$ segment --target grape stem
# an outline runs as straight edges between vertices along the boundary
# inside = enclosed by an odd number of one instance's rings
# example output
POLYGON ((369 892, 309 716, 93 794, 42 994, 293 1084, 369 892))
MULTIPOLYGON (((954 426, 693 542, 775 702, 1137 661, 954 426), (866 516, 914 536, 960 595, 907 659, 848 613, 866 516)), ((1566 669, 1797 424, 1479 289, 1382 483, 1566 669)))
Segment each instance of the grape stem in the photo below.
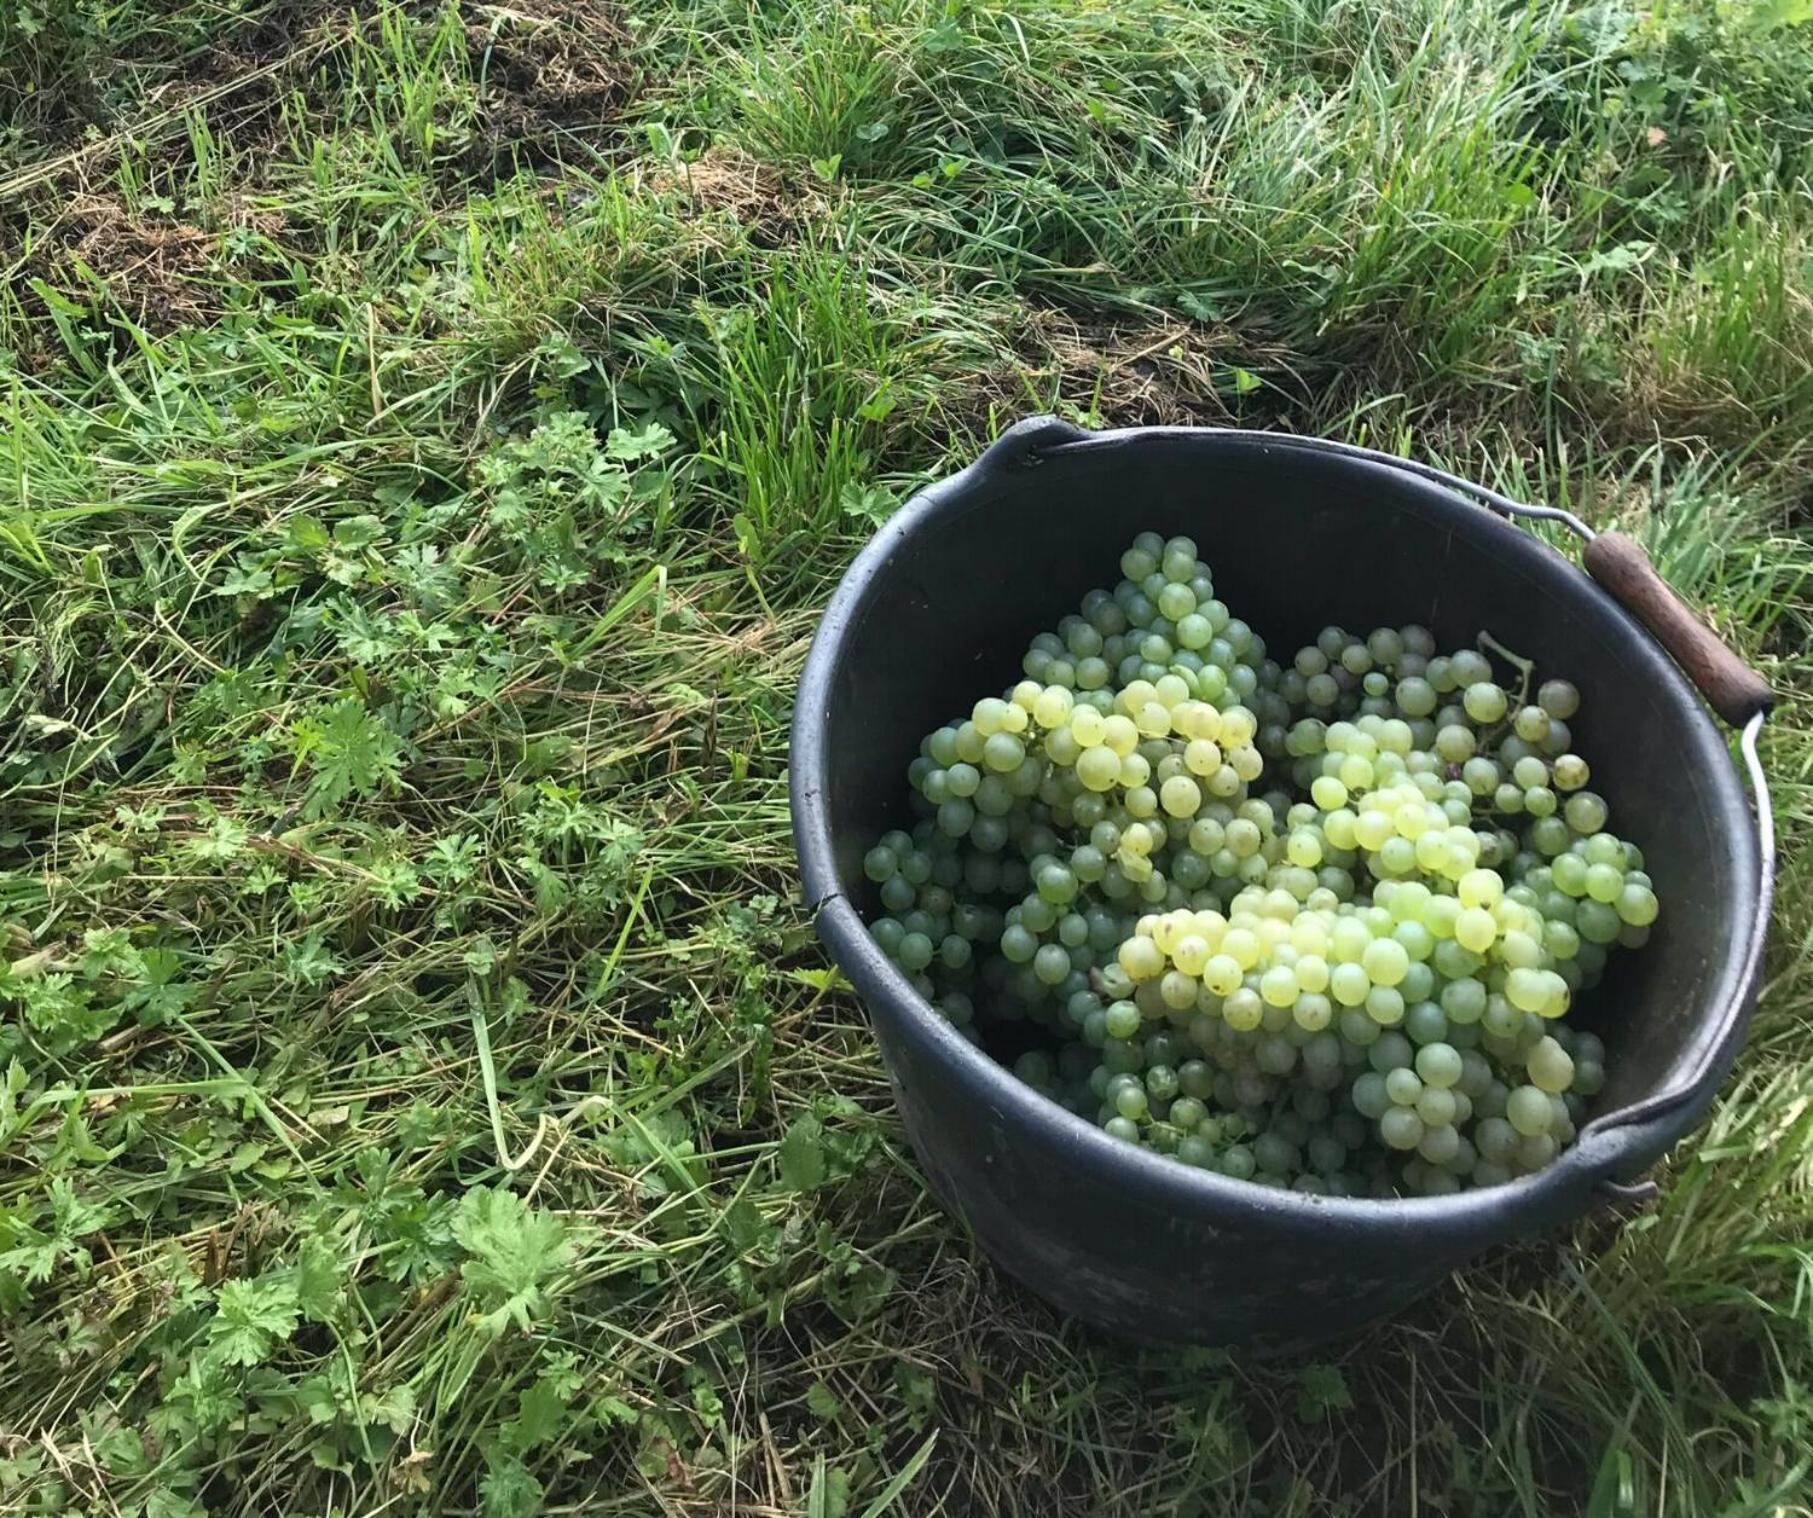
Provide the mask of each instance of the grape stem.
POLYGON ((1516 706, 1520 708, 1527 704, 1528 693, 1534 667, 1533 661, 1513 653, 1483 628, 1477 636, 1477 643, 1496 655, 1519 671, 1521 678, 1516 706))

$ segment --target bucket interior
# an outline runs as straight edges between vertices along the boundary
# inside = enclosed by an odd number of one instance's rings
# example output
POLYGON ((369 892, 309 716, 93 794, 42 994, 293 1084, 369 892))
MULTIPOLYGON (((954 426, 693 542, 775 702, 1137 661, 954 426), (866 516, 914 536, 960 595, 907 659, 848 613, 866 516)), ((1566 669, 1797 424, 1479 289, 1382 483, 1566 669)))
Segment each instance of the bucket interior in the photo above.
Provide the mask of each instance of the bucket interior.
POLYGON ((1591 785, 1611 804, 1611 829, 1641 845, 1663 912, 1642 950, 1613 950, 1604 981, 1573 1016, 1607 1041, 1606 1083, 1592 1110, 1601 1116, 1655 1093, 1717 1035, 1721 999, 1732 993, 1758 894, 1753 825, 1725 742, 1687 683, 1658 647, 1574 565, 1525 531, 1422 480, 1381 465, 1206 432, 1149 434, 1065 449, 1033 467, 980 468, 930 493, 883 536, 892 545, 851 606, 826 712, 824 800, 840 890, 871 917, 877 906, 859 861, 881 831, 910 822, 906 769, 925 733, 1020 678, 1019 659, 1030 638, 1118 579, 1118 557, 1139 530, 1193 536, 1223 601, 1283 660, 1331 621, 1354 631, 1421 621, 1444 652, 1470 645, 1482 629, 1537 665, 1537 678, 1570 678, 1583 692, 1573 745, 1592 765, 1591 785))

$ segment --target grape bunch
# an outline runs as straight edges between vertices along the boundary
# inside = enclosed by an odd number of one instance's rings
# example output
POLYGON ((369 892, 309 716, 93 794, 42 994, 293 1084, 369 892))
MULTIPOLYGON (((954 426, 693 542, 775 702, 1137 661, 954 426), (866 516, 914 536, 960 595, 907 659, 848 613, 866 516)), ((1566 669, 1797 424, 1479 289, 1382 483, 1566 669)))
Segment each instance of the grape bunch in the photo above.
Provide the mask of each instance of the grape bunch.
POLYGON ((1580 693, 1563 679, 1534 684, 1532 667, 1482 633, 1479 648, 1440 653, 1426 627, 1378 628, 1362 637, 1332 625, 1283 665, 1222 602, 1192 540, 1143 533, 1121 558, 1122 580, 1030 643, 1020 683, 928 735, 908 770, 917 823, 884 836, 863 859, 883 909, 870 931, 923 997, 969 1040, 1014 1049, 1017 1077, 1123 1140, 1252 1183, 1332 1195, 1440 1194, 1502 1183, 1553 1162, 1604 1081, 1602 1042, 1566 1020, 1576 995, 1598 982, 1612 947, 1644 944, 1660 907, 1639 848, 1608 831, 1609 813, 1571 739, 1580 693))

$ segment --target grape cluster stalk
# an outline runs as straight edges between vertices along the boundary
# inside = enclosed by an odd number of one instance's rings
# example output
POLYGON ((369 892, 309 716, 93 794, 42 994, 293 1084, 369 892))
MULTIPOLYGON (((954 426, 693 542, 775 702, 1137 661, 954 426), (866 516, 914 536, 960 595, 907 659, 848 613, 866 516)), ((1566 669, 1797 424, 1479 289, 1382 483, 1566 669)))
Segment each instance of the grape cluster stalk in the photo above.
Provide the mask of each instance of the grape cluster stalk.
POLYGON ((1494 640, 1442 654, 1424 626, 1380 627, 1362 637, 1331 625, 1283 664, 1219 599, 1194 541, 1146 532, 1120 558, 1121 580, 1030 643, 1020 682, 928 735, 908 770, 916 825, 884 835, 863 860, 883 908, 870 931, 929 1004, 972 1042, 1023 1047, 1011 1068, 1028 1085, 1126 1142, 1250 1183, 1337 1196, 1436 1195, 1504 1183, 1550 1164, 1571 1141, 1604 1077, 1602 1041, 1568 1022, 1576 997, 1598 983, 1612 947, 1641 947, 1660 909, 1640 848, 1608 831, 1609 812, 1569 731, 1581 694, 1564 679, 1545 679, 1494 640))

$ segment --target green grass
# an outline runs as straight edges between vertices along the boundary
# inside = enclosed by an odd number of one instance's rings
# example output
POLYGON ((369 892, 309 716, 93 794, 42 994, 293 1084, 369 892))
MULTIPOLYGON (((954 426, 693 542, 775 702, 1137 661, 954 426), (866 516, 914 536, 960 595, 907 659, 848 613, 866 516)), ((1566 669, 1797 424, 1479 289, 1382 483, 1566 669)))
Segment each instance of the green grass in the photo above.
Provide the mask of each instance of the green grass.
POLYGON ((0 15, 0 1511, 122 1513, 1129 1514, 1772 1517, 1813 1511, 1813 890, 1801 846, 1812 820, 1813 26, 1795 2, 1503 7, 1485 0, 776 3, 203 5, 190 0, 27 0, 0 15), (1782 693, 1765 742, 1785 846, 1768 984, 1747 1051, 1704 1127, 1670 1159, 1659 1201, 1493 1254, 1410 1314, 1303 1363, 1116 1346, 1062 1321, 997 1276, 923 1189, 859 1008, 826 965, 797 902, 785 790, 791 692, 819 608, 860 539, 906 494, 1039 408, 1093 423, 1235 420, 1395 448, 1633 532, 1782 693))

